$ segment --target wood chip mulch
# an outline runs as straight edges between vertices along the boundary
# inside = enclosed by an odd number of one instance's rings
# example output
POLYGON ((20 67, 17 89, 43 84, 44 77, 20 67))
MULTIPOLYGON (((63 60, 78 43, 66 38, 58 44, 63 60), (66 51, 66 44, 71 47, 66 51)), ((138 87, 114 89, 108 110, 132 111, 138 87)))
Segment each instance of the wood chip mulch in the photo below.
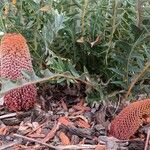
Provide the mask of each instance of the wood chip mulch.
MULTIPOLYGON (((8 112, 2 105, 0 108, 0 150, 41 150, 95 150, 144 150, 144 147, 149 148, 148 145, 146 146, 146 137, 148 136, 150 127, 146 126, 142 127, 131 140, 123 141, 118 140, 113 137, 109 136, 109 125, 112 118, 120 111, 121 107, 117 108, 108 102, 102 103, 93 104, 92 106, 85 102, 86 95, 85 92, 85 86, 81 84, 73 85, 69 87, 65 85, 55 85, 43 84, 38 91, 38 100, 35 108, 29 111, 25 112, 20 112, 14 113, 8 112)), ((149 144, 149 139, 147 141, 149 144)))

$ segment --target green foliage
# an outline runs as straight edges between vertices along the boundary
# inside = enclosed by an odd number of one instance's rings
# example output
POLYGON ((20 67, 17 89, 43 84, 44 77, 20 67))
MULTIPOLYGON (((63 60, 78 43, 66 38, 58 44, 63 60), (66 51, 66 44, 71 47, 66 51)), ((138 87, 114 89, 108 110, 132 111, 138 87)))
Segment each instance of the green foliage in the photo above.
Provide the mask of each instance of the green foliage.
MULTIPOLYGON (((37 75, 41 75, 41 70, 48 68, 54 73, 60 73, 67 72, 76 77, 80 77, 86 67, 90 75, 94 75, 97 74, 100 79, 100 86, 99 90, 102 97, 101 99, 109 92, 123 90, 127 90, 134 77, 144 68, 146 62, 150 61, 150 21, 149 17, 150 13, 150 2, 142 0, 141 1, 129 0, 60 0, 55 1, 51 0, 18 0, 14 6, 10 1, 6 0, 1 2, 0 7, 0 32, 18 32, 24 35, 28 42, 33 57, 34 69, 37 75), (108 83, 104 86, 103 82, 108 83), (8 8, 8 12, 4 10, 8 8)), ((150 90, 148 83, 150 76, 149 71, 137 84, 134 88, 134 93, 145 91, 149 94, 150 90)))

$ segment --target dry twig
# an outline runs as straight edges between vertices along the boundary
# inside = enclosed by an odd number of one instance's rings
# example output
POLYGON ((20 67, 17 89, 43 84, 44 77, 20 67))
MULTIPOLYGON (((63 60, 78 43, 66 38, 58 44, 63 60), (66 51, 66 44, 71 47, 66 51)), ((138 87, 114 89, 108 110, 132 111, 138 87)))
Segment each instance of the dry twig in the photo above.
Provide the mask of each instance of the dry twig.
POLYGON ((150 130, 148 130, 146 141, 144 150, 148 150, 148 145, 150 137, 150 130))
POLYGON ((146 66, 142 69, 144 70, 141 70, 141 71, 137 76, 131 83, 125 96, 125 99, 127 99, 130 94, 132 89, 136 83, 139 79, 140 78, 149 70, 150 66, 150 62, 147 62, 146 66))
POLYGON ((13 135, 16 137, 17 137, 25 139, 29 141, 36 142, 50 148, 54 150, 69 150, 70 149, 74 150, 85 149, 94 149, 98 146, 96 145, 92 145, 84 144, 74 145, 60 146, 54 146, 50 144, 48 144, 44 142, 42 142, 38 140, 36 140, 32 138, 27 137, 22 135, 16 134, 13 135))
POLYGON ((13 145, 20 143, 17 141, 13 142, 12 142, 5 144, 4 144, 0 146, 0 150, 5 150, 13 146, 15 146, 13 145))
POLYGON ((17 116, 17 113, 9 113, 11 114, 7 114, 0 116, 0 120, 1 119, 9 118, 17 116))

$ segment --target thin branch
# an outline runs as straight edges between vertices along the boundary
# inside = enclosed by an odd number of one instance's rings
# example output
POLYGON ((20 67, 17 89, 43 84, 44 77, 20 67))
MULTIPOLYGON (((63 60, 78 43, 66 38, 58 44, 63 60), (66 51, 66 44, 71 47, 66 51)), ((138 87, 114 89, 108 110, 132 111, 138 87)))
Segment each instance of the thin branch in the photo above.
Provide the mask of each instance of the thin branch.
POLYGON ((32 138, 27 137, 22 135, 16 134, 12 134, 16 137, 22 138, 29 141, 38 143, 50 148, 53 148, 51 149, 57 150, 55 146, 42 142, 43 141, 36 140, 32 138))
POLYGON ((62 74, 55 74, 55 75, 48 77, 43 78, 33 81, 25 83, 21 85, 19 85, 15 87, 10 88, 10 89, 3 92, 0 92, 0 95, 3 95, 11 90, 12 90, 23 87, 23 86, 27 86, 27 85, 39 83, 49 81, 47 80, 51 80, 60 77, 58 78, 62 77, 70 79, 77 81, 79 81, 86 84, 87 85, 94 86, 91 82, 85 81, 83 81, 83 80, 76 77, 71 76, 62 74))
POLYGON ((35 139, 24 136, 17 134, 12 134, 16 137, 17 137, 25 139, 29 141, 35 142, 50 148, 54 150, 69 150, 69 149, 73 150, 88 149, 94 149, 98 146, 96 145, 91 145, 85 144, 73 145, 59 146, 54 146, 50 144, 48 144, 44 142, 37 140, 35 140, 35 139))
POLYGON ((94 149, 98 146, 96 145, 82 144, 78 144, 80 145, 71 145, 61 146, 57 146, 58 150, 75 150, 88 149, 94 149))
POLYGON ((84 36, 85 28, 85 17, 86 11, 88 4, 88 0, 84 0, 83 11, 82 12, 81 23, 82 37, 84 36))
POLYGON ((141 0, 137 0, 136 8, 137 12, 137 27, 139 27, 140 29, 141 23, 142 20, 141 19, 142 9, 142 5, 141 0))
POLYGON ((148 146, 150 137, 150 130, 148 130, 146 141, 144 150, 148 150, 148 146))
POLYGON ((15 146, 13 145, 20 143, 17 141, 13 142, 12 142, 5 144, 4 144, 0 146, 0 150, 5 150, 13 146, 15 146))
POLYGON ((131 91, 135 84, 139 79, 140 78, 145 74, 150 67, 150 62, 147 62, 146 66, 144 68, 137 76, 131 83, 129 87, 126 95, 125 94, 125 99, 127 99, 131 92, 131 91))
MULTIPOLYGON (((114 6, 113 6, 112 7, 113 12, 112 17, 112 23, 111 27, 112 25, 111 36, 110 34, 108 45, 109 45, 106 51, 106 57, 105 55, 106 64, 108 64, 107 60, 108 61, 109 50, 110 51, 111 50, 113 42, 114 34, 117 28, 116 22, 117 18, 117 14, 119 1, 117 0, 114 1, 114 6)), ((112 6, 113 4, 112 2, 112 6)))
POLYGON ((1 119, 9 118, 17 116, 17 113, 12 113, 8 114, 0 116, 0 120, 1 119))
POLYGON ((43 123, 36 128, 32 130, 32 131, 27 134, 28 136, 32 134, 43 126, 47 123, 49 122, 47 121, 43 123))

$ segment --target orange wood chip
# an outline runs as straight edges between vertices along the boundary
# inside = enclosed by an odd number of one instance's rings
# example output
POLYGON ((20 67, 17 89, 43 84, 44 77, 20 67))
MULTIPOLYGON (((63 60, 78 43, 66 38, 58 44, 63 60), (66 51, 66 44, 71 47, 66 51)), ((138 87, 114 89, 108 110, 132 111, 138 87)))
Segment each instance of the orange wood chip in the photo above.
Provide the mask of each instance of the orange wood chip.
POLYGON ((45 142, 49 141, 51 139, 55 136, 56 131, 59 129, 60 123, 58 122, 59 123, 55 124, 51 131, 50 131, 42 141, 45 142))
POLYGON ((35 133, 28 135, 28 137, 35 138, 44 138, 45 136, 45 134, 42 134, 35 133))
POLYGON ((73 106, 73 108, 79 111, 86 112, 84 111, 89 111, 90 109, 90 107, 85 106, 85 103, 83 99, 81 99, 80 102, 73 106))
POLYGON ((75 111, 69 114, 72 116, 74 116, 79 115, 83 113, 83 111, 75 111))
POLYGON ((80 111, 80 110, 84 112, 85 111, 89 111, 90 109, 90 108, 86 106, 82 106, 74 105, 73 108, 79 111, 80 111))
POLYGON ((67 117, 63 116, 64 117, 60 117, 58 120, 58 122, 62 124, 67 126, 72 124, 71 123, 71 122, 67 117))
POLYGON ((80 102, 76 104, 79 106, 83 106, 85 102, 84 99, 80 99, 80 102))
POLYGON ((70 143, 71 143, 69 138, 68 137, 64 132, 60 132, 59 137, 63 145, 70 145, 70 143))
POLYGON ((85 138, 84 138, 78 143, 80 144, 84 144, 85 142, 85 138))
POLYGON ((99 143, 95 149, 96 150, 105 150, 105 145, 101 145, 99 143))
POLYGON ((67 106, 63 99, 61 99, 61 103, 64 110, 68 110, 67 106))
POLYGON ((87 121, 86 123, 84 120, 80 119, 77 121, 75 122, 79 125, 78 126, 85 128, 90 128, 90 126, 87 121))
POLYGON ((6 135, 7 131, 8 131, 7 127, 1 127, 0 130, 0 135, 6 135))

